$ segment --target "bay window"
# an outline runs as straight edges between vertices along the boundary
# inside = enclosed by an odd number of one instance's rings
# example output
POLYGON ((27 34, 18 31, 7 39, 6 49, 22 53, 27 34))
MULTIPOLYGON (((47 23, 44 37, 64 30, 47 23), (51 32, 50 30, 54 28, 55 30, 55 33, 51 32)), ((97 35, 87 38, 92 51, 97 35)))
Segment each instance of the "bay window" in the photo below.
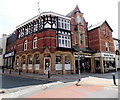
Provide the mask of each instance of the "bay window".
POLYGON ((58 46, 60 47, 71 48, 71 39, 69 35, 59 35, 58 38, 58 46))

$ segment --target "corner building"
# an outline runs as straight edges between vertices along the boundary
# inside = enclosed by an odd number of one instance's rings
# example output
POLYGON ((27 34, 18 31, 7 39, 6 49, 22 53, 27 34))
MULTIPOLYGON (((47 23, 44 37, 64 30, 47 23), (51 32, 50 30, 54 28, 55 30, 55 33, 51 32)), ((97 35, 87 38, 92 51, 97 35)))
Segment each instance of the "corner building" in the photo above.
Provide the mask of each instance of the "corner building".
POLYGON ((6 56, 11 55, 11 52, 15 52, 13 56, 12 57, 16 60, 11 61, 13 62, 12 67, 15 69, 19 69, 25 72, 44 74, 48 74, 48 70, 52 74, 71 74, 78 73, 80 67, 81 72, 96 72, 96 70, 99 66, 101 72, 104 73, 104 65, 105 65, 110 62, 106 62, 109 58, 113 64, 114 57, 114 53, 113 55, 114 50, 112 34, 112 30, 111 28, 106 21, 104 23, 88 28, 88 24, 85 20, 83 16, 84 15, 80 10, 78 6, 76 6, 74 10, 73 10, 65 16, 57 13, 51 12, 44 12, 39 15, 41 16, 36 16, 29 20, 18 26, 17 27, 14 35, 17 37, 13 44, 8 41, 6 56), (109 31, 109 35, 101 35, 103 34, 107 34, 106 31, 109 31), (14 50, 11 50, 12 47, 15 47, 14 50), (108 56, 106 59, 104 56, 108 56), (107 41, 108 43, 109 41, 109 47, 108 45, 107 41), (102 54, 103 56, 103 57, 101 57, 102 54))
POLYGON ((16 55, 15 60, 16 58, 15 64, 18 68, 25 72, 29 72, 43 74, 47 74, 49 69, 51 74, 57 74, 74 73, 75 70, 74 65, 73 53, 72 51, 71 36, 70 21, 71 19, 65 16, 52 12, 43 12, 40 17, 38 16, 37 16, 26 22, 18 26, 17 29, 16 33, 18 38, 16 42, 16 55))

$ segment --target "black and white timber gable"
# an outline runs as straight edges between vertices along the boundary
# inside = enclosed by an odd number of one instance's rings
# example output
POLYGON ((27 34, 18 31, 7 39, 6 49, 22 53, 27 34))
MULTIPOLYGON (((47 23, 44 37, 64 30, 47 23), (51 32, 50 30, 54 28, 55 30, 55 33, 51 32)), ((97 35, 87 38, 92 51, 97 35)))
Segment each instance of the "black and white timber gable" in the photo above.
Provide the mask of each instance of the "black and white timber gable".
POLYGON ((33 34, 37 32, 41 31, 48 28, 57 30, 57 33, 62 33, 63 35, 63 33, 67 35, 68 34, 70 34, 70 18, 53 12, 43 12, 40 17, 38 16, 36 16, 33 18, 18 26, 17 29, 18 34, 18 38, 22 38, 28 35, 33 34), (60 31, 62 32, 59 32, 60 31))

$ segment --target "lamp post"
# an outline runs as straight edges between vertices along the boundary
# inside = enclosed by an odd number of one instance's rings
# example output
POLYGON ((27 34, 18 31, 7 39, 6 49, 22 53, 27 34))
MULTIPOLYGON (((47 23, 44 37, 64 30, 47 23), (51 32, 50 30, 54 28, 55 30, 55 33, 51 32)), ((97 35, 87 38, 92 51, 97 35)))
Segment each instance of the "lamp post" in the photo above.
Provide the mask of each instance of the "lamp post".
POLYGON ((81 80, 81 76, 80 69, 80 54, 78 54, 78 67, 79 71, 78 69, 79 73, 79 82, 81 80))
POLYGON ((79 78, 77 83, 76 84, 78 87, 79 85, 77 84, 81 81, 81 77, 80 66, 80 54, 78 54, 78 70, 79 78))

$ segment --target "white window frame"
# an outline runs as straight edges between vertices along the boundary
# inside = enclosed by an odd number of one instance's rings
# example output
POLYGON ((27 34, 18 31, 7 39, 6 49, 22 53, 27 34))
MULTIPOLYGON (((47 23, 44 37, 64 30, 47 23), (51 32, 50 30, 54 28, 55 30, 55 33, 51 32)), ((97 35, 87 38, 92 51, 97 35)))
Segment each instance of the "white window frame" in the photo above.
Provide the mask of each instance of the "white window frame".
POLYGON ((109 51, 109 43, 107 42, 105 42, 105 47, 107 50, 105 51, 109 51))
POLYGON ((34 24, 34 32, 38 31, 38 24, 34 24))
POLYGON ((24 51, 27 50, 27 40, 25 40, 24 43, 24 51))
POLYGON ((33 40, 33 49, 37 48, 37 37, 34 37, 33 40))
POLYGON ((82 34, 80 34, 80 44, 83 45, 84 43, 84 35, 82 34), (81 37, 82 35, 82 39, 81 37), (81 42, 82 40, 82 44, 81 42))
POLYGON ((68 35, 63 35, 59 34, 58 37, 58 46, 60 47, 71 48, 71 37, 68 35), (67 40, 67 45, 66 43, 67 40))
POLYGON ((59 18, 58 21, 58 28, 67 29, 65 30, 70 30, 70 21, 62 18, 59 18), (66 28, 65 26, 66 23, 66 28), (63 27, 62 25, 63 23, 63 27))

